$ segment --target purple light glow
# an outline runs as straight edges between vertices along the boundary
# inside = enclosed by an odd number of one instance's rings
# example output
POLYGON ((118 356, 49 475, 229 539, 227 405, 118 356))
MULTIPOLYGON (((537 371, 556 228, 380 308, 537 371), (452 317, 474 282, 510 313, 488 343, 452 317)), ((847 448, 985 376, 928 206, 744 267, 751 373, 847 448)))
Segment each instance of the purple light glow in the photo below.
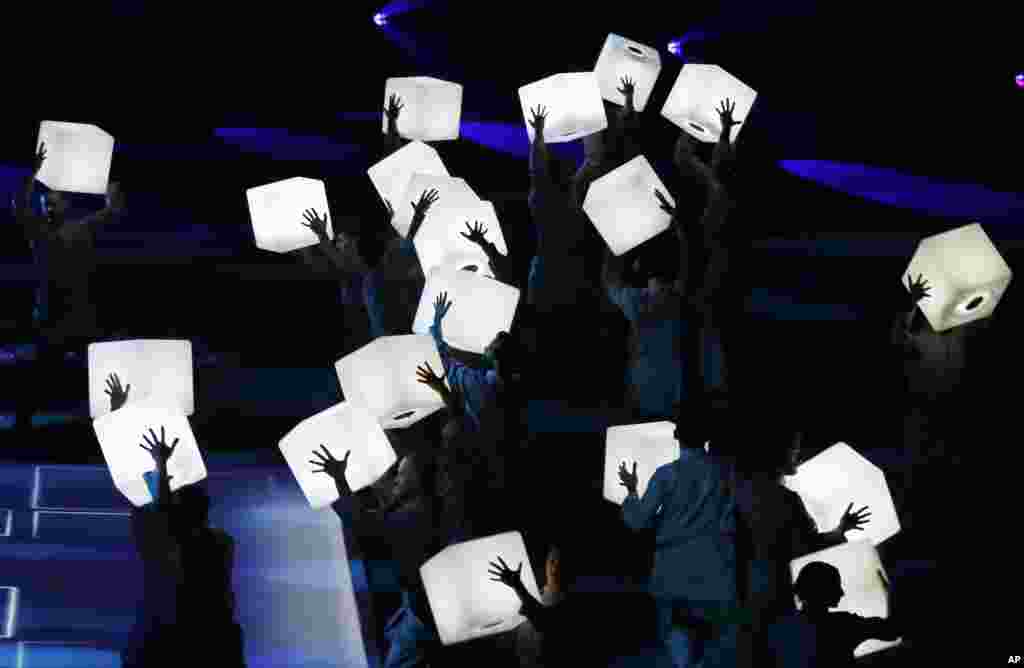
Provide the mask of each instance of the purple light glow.
POLYGON ((383 13, 376 13, 373 18, 374 23, 378 26, 383 26, 387 24, 387 16, 383 13))
POLYGON ((673 41, 669 43, 667 48, 669 52, 675 55, 679 54, 681 50, 681 46, 679 41, 673 41))
POLYGON ((1024 88, 1024 73, 1018 73, 1015 78, 1016 83, 1019 88, 1024 88))

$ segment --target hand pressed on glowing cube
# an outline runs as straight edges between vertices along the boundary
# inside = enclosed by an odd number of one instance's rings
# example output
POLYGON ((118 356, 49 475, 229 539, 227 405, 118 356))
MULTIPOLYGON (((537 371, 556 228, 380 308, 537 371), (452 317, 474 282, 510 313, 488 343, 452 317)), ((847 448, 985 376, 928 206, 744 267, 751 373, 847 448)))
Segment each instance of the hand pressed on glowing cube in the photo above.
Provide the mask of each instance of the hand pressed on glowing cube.
MULTIPOLYGON (((718 141, 724 130, 718 108, 724 100, 730 99, 730 117, 734 113, 746 120, 755 102, 758 93, 717 65, 688 63, 684 65, 663 106, 662 115, 695 139, 707 143, 714 143, 718 141)), ((729 139, 736 142, 742 128, 737 127, 729 139)))
POLYGON ((405 196, 412 178, 417 173, 431 176, 450 177, 449 173, 437 151, 425 143, 413 141, 394 152, 368 169, 367 174, 381 199, 387 202, 400 202, 405 196))
POLYGON ((463 85, 429 77, 388 78, 385 85, 385 113, 383 117, 383 132, 387 133, 388 116, 393 109, 391 102, 396 96, 401 103, 398 109, 402 115, 395 115, 398 125, 398 132, 403 137, 420 141, 441 141, 454 140, 459 138, 463 90, 463 85))
POLYGON ((603 99, 620 106, 625 104, 626 93, 617 87, 624 77, 629 78, 640 93, 634 97, 634 106, 637 111, 644 110, 661 70, 661 58, 658 50, 614 34, 608 34, 594 69, 603 99))
MULTIPOLYGON (((312 229, 304 229, 295 223, 305 211, 323 212, 324 220, 329 220, 329 208, 324 181, 302 177, 295 177, 248 189, 246 194, 256 246, 264 250, 280 253, 287 253, 317 244, 320 240, 312 229)), ((334 237, 329 221, 325 230, 329 239, 334 237)))
POLYGON ((675 423, 667 421, 613 426, 606 430, 605 458, 603 484, 603 498, 617 505, 622 504, 631 486, 641 498, 658 467, 678 459, 680 452, 678 440, 674 437, 675 423), (627 468, 632 461, 632 474, 627 468))
POLYGON ((114 149, 114 137, 95 125, 49 121, 42 121, 36 145, 45 148, 45 161, 38 161, 35 177, 50 189, 64 192, 102 195, 106 194, 114 149))
POLYGON ((112 389, 109 383, 113 375, 131 380, 135 388, 130 397, 126 394, 122 397, 128 404, 143 400, 151 407, 162 406, 190 416, 194 411, 194 380, 192 346, 189 340, 141 339, 92 343, 87 348, 90 415, 95 419, 112 411, 110 402, 114 397, 107 391, 112 389))
MULTIPOLYGON (((594 181, 588 190, 583 205, 584 211, 615 256, 620 256, 669 228, 672 217, 651 193, 655 191, 668 192, 663 183, 645 157, 640 155, 594 181)), ((662 195, 674 207, 674 203, 669 196, 662 195)))
POLYGON ((544 122, 544 135, 546 143, 562 143, 576 140, 601 131, 609 126, 597 79, 593 72, 574 72, 557 74, 519 88, 519 97, 530 143, 534 141, 533 110, 542 106, 547 112, 544 122))

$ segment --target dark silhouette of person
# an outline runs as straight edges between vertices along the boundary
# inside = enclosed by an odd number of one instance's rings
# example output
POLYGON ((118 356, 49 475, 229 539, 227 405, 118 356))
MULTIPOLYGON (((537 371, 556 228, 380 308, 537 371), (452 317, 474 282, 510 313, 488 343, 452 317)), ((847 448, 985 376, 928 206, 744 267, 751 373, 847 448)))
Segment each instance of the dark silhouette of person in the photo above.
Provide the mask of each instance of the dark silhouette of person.
POLYGON ((901 634, 901 624, 894 615, 890 585, 882 572, 877 575, 889 594, 890 618, 868 618, 845 612, 830 612, 830 608, 836 607, 844 595, 841 574, 833 565, 818 561, 806 564, 797 577, 794 588, 803 605, 803 609, 774 624, 770 631, 771 645, 777 666, 781 668, 839 668, 855 666, 854 651, 859 644, 869 639, 892 641, 899 639, 901 634))
MULTIPOLYGON (((105 208, 82 219, 73 221, 67 219, 68 205, 65 195, 57 191, 48 191, 43 197, 42 216, 36 213, 32 203, 35 179, 46 160, 46 146, 41 144, 35 157, 31 175, 27 180, 21 199, 15 202, 15 216, 31 248, 38 279, 33 314, 33 326, 37 347, 37 360, 32 376, 51 378, 63 365, 68 353, 82 354, 85 344, 98 336, 97 315, 91 288, 95 265, 93 234, 95 228, 116 219, 123 212, 124 196, 117 182, 109 183, 105 208)), ((40 408, 47 398, 44 394, 47 383, 28 381, 17 397, 16 428, 23 433, 31 428, 32 414, 40 408)))

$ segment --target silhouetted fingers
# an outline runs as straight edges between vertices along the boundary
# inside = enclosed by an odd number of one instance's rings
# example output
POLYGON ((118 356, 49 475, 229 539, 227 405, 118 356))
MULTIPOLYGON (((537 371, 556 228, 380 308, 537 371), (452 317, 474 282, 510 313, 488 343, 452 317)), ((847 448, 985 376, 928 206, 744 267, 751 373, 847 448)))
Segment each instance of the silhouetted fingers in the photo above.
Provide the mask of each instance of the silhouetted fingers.
POLYGON ((169 449, 169 454, 173 452, 177 446, 180 440, 180 438, 175 438, 174 442, 172 444, 169 449))
POLYGON ((342 461, 342 463, 347 465, 348 460, 351 453, 351 449, 347 451, 345 456, 342 461))

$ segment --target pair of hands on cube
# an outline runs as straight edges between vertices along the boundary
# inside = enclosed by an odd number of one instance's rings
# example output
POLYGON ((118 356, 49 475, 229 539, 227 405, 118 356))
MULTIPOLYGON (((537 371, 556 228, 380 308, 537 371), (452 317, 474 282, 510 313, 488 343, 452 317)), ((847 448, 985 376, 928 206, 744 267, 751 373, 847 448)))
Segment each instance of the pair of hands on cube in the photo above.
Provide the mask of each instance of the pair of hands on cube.
MULTIPOLYGON (((304 221, 300 224, 315 233, 320 242, 329 242, 330 238, 327 233, 327 213, 321 214, 314 209, 308 209, 303 214, 304 221)), ((424 190, 418 202, 409 202, 414 211, 414 220, 423 220, 430 208, 438 199, 438 193, 436 189, 424 190)), ((385 200, 388 222, 393 220, 395 213, 390 201, 385 200)), ((338 236, 346 237, 345 233, 337 232, 338 236)), ((411 228, 409 235, 411 238, 415 231, 411 228)))
MULTIPOLYGON (((109 182, 105 197, 106 208, 112 211, 119 212, 124 208, 125 201, 125 197, 118 182, 109 182)), ((39 147, 33 159, 32 168, 32 175, 34 180, 41 170, 46 159, 46 147, 45 142, 41 142, 39 147)))
MULTIPOLYGON (((529 125, 535 130, 536 134, 541 135, 543 134, 548 113, 547 108, 543 105, 539 105, 535 108, 529 110, 533 118, 528 120, 529 125)), ((629 76, 620 78, 621 87, 617 89, 619 93, 625 96, 627 101, 627 106, 632 107, 635 93, 635 83, 629 76)))

